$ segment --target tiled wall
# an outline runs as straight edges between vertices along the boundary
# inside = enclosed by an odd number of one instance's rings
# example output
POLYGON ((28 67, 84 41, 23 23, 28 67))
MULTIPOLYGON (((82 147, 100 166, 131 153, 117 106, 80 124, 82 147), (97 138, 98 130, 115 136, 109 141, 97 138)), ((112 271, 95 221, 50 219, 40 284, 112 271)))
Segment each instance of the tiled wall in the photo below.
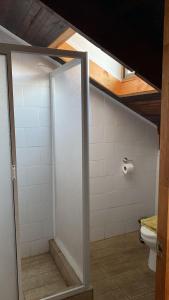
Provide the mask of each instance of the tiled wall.
POLYGON ((53 231, 52 194, 52 180, 51 157, 50 105, 49 84, 49 77, 44 78, 31 78, 21 80, 17 80, 14 75, 14 98, 15 114, 17 158, 18 171, 19 209, 21 240, 21 248, 22 256, 27 256, 39 254, 48 250, 48 241, 52 236, 53 231))
POLYGON ((136 230, 138 227, 138 219, 143 216, 148 216, 154 214, 156 182, 156 169, 158 145, 158 136, 156 128, 145 121, 109 97, 100 92, 91 86, 90 95, 91 108, 90 113, 90 199, 91 229, 91 239, 96 240, 110 237, 116 235, 136 230), (122 159, 126 156, 134 162, 135 168, 132 174, 124 176, 121 170, 122 159))
MULTIPOLYGON (((156 128, 134 114, 123 106, 93 87, 91 87, 90 92, 90 204, 91 226, 91 239, 96 240, 135 230, 139 227, 137 221, 139 217, 148 216, 154 213, 155 197, 156 171, 156 167, 158 144, 158 137, 156 128), (126 176, 122 175, 121 167, 122 159, 126 156, 134 161, 135 168, 133 174, 126 176)), ((48 77, 30 78, 23 77, 21 81, 18 77, 14 78, 14 97, 15 111, 17 155, 19 190, 19 201, 22 255, 27 256, 41 253, 48 250, 48 241, 53 235, 53 216, 51 154, 51 135, 49 82, 48 77)))

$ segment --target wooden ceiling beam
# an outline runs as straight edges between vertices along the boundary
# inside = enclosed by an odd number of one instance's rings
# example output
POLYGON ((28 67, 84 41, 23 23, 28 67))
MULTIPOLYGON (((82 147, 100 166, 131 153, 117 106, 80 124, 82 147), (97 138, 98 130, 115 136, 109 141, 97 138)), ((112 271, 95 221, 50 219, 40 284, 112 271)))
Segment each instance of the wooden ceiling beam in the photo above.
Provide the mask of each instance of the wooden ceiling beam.
POLYGON ((145 93, 152 93, 157 91, 151 86, 137 76, 135 75, 132 76, 127 79, 124 79, 116 90, 115 93, 118 95, 123 97, 127 95, 127 96, 132 95, 137 95, 145 93))
POLYGON ((158 100, 153 100, 155 101, 140 101, 131 103, 127 103, 126 105, 133 110, 138 112, 139 113, 147 115, 156 115, 160 116, 161 104, 162 103, 158 100))
POLYGON ((157 100, 161 101, 161 93, 157 92, 158 93, 150 93, 146 94, 129 96, 121 97, 125 104, 126 103, 130 103, 140 101, 150 101, 148 102, 152 101, 157 100))
POLYGON ((52 48, 57 48, 62 44, 67 41, 70 37, 74 35, 75 31, 71 28, 70 27, 67 29, 58 37, 47 47, 52 48))

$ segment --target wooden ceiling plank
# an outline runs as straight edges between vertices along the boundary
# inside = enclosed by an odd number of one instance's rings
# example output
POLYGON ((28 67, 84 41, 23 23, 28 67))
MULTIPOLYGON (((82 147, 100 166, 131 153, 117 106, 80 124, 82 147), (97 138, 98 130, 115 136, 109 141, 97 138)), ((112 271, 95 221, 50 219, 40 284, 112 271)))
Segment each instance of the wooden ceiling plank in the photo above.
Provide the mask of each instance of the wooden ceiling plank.
POLYGON ((150 101, 148 102, 152 101, 157 100, 161 101, 161 93, 157 92, 158 93, 151 93, 139 95, 128 96, 120 97, 123 99, 124 103, 130 103, 140 101, 150 101))
POLYGON ((121 96, 131 95, 138 94, 145 92, 147 93, 150 92, 156 92, 156 90, 151 86, 141 79, 135 75, 133 75, 128 79, 123 80, 121 84, 117 90, 116 89, 115 93, 121 96))
POLYGON ((65 21, 53 11, 44 5, 41 1, 37 0, 7 0, 4 5, 5 6, 1 5, 0 13, 1 25, 9 30, 16 35, 32 45, 37 46, 46 47, 64 31, 70 26, 65 21))
POLYGON ((25 11, 25 14, 23 19, 21 24, 20 25, 20 27, 22 23, 23 28, 22 31, 22 35, 23 37, 28 34, 27 33, 31 25, 38 14, 41 8, 40 4, 36 2, 32 2, 31 6, 30 6, 29 10, 25 11))
POLYGON ((53 14, 45 10, 43 6, 41 7, 40 8, 38 12, 37 10, 37 14, 33 16, 30 23, 26 33, 29 39, 30 38, 34 39, 36 38, 37 40, 42 39, 43 39, 43 35, 44 37, 46 33, 46 30, 50 30, 49 29, 52 25, 50 21, 51 17, 52 19, 53 14), (43 30, 40 29, 43 28, 43 30), (45 23, 45 27, 44 25, 45 23))
POLYGON ((149 101, 145 102, 137 102, 129 104, 125 104, 133 110, 137 111, 139 113, 144 113, 146 115, 160 115, 161 103, 160 101, 148 102, 149 101))
POLYGON ((57 48, 62 44, 68 40, 73 34, 74 36, 75 31, 71 28, 70 27, 67 29, 58 37, 47 47, 52 48, 57 48))

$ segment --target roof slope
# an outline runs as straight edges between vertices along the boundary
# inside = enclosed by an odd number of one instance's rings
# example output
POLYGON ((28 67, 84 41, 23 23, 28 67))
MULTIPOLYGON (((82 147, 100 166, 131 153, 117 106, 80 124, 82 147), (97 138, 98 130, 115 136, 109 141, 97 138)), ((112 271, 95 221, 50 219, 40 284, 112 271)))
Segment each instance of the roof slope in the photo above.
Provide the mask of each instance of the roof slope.
POLYGON ((161 88, 162 66, 163 31, 163 0, 120 0, 112 0, 114 1, 106 0, 102 1, 94 0, 90 0, 81 1, 77 0, 67 1, 43 0, 41 1, 50 7, 95 42, 127 66, 133 69, 138 74, 159 88, 161 88))

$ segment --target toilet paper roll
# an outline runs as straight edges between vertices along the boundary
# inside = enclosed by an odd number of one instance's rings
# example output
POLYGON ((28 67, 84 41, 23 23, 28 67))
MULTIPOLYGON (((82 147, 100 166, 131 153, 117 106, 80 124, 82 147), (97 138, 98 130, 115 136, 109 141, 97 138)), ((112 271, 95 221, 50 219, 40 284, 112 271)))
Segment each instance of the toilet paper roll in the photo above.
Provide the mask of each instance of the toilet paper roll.
POLYGON ((127 163, 122 165, 122 170, 125 175, 133 172, 134 166, 132 163, 127 163))

